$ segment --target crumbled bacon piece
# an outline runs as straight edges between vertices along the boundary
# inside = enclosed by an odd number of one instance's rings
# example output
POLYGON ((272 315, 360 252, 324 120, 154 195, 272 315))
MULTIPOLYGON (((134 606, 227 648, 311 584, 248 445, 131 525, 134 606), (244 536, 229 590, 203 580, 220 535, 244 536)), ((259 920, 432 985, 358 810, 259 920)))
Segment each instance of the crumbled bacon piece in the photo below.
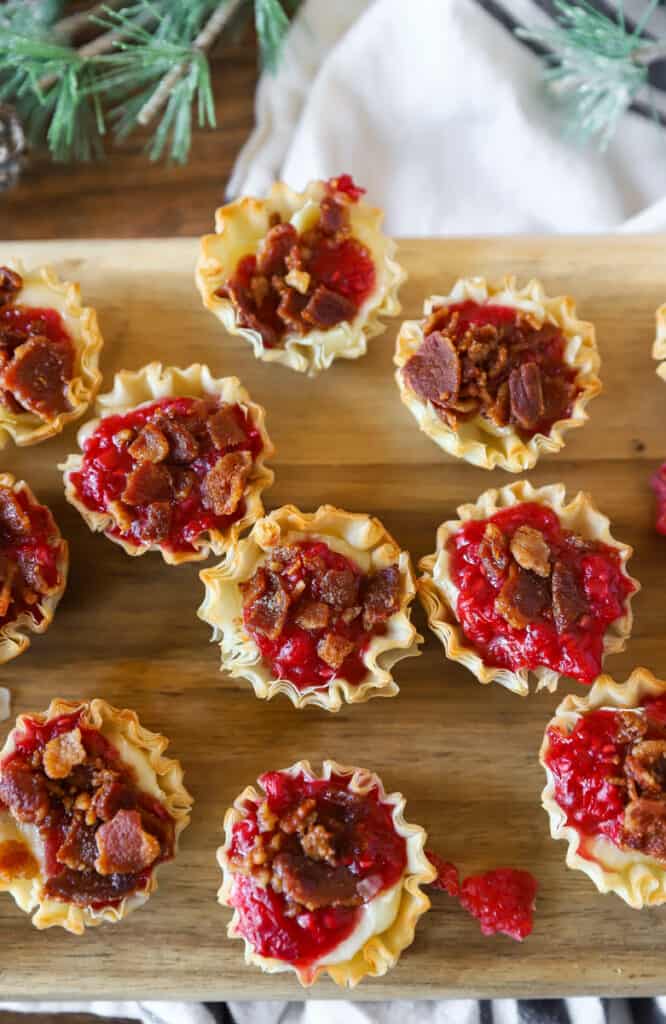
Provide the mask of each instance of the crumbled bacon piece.
POLYGON ((510 566, 508 575, 495 601, 495 609, 513 628, 522 629, 540 617, 550 604, 550 596, 546 581, 534 574, 523 570, 515 563, 510 566))
POLYGON ((140 813, 136 811, 120 810, 113 819, 99 827, 96 833, 98 856, 95 862, 95 869, 100 875, 123 874, 137 874, 153 864, 160 854, 160 843, 154 836, 144 830, 140 813))
POLYGON ((335 862, 336 853, 334 845, 332 843, 333 835, 321 824, 314 824, 304 832, 301 838, 301 847, 308 858, 317 861, 326 861, 331 864, 335 862))
POLYGON ((317 581, 318 598, 335 608, 345 608, 357 603, 359 591, 359 578, 351 569, 346 568, 339 570, 329 569, 317 581))
POLYGON ((86 751, 82 743, 82 738, 80 729, 76 728, 71 731, 55 736, 45 745, 43 753, 43 765, 46 775, 52 779, 63 779, 69 776, 73 768, 86 760, 86 751))
POLYGON ((588 611, 588 604, 576 573, 572 568, 561 561, 557 561, 553 567, 552 576, 552 600, 554 621, 558 632, 564 632, 588 611))
POLYGON ((399 600, 400 574, 397 565, 391 565, 377 572, 368 579, 363 593, 363 624, 365 629, 369 631, 379 624, 386 621, 399 610, 399 600))
POLYGON ((171 478, 169 472, 163 465, 150 462, 144 462, 138 464, 127 476, 126 485, 122 495, 122 501, 131 506, 138 506, 150 503, 169 500, 172 492, 171 478))
POLYGON ((142 525, 142 537, 151 542, 158 543, 164 540, 169 536, 172 520, 172 508, 169 501, 156 501, 150 503, 147 507, 144 521, 142 525))
POLYGON ((178 464, 189 464, 199 455, 199 445, 192 431, 182 421, 167 416, 159 420, 160 427, 168 439, 169 447, 169 461, 178 464))
POLYGON ((11 487, 0 486, 0 529, 5 533, 11 536, 21 537, 31 534, 31 525, 29 515, 23 508, 11 487))
POLYGON ((527 430, 533 430, 543 418, 545 413, 541 372, 536 362, 525 362, 511 372, 509 379, 509 386, 511 413, 517 424, 527 430))
POLYGON ((624 773, 635 792, 637 786, 642 795, 662 795, 666 789, 666 740, 654 739, 647 739, 636 743, 626 757, 624 765, 624 773))
POLYGON ((167 459, 169 455, 169 443, 164 433, 153 423, 147 422, 127 449, 132 458, 139 462, 149 461, 155 463, 159 463, 167 459))
POLYGON ((174 491, 174 497, 179 501, 188 497, 193 491, 197 483, 197 479, 196 475, 193 471, 183 468, 174 468, 171 474, 174 491))
POLYGON ((489 522, 485 528, 483 537, 479 546, 479 555, 484 572, 491 583, 495 586, 499 584, 509 564, 509 555, 507 541, 504 535, 497 525, 489 522))
POLYGON ((334 236, 347 226, 348 222, 348 215, 347 211, 342 203, 332 196, 325 196, 320 203, 320 226, 323 233, 327 235, 334 236))
POLYGON ((107 505, 107 510, 120 530, 125 533, 130 531, 133 525, 134 519, 129 509, 120 501, 109 501, 107 505))
POLYGON ((0 266, 0 307, 13 301, 16 295, 23 288, 23 280, 21 275, 7 267, 0 266))
POLYGON ((216 515, 232 515, 236 510, 243 496, 246 482, 252 467, 252 456, 246 451, 228 453, 218 460, 209 471, 205 478, 202 489, 205 504, 213 509, 216 515))
POLYGON ((304 629, 321 629, 327 627, 330 617, 330 608, 326 603, 314 601, 304 601, 299 606, 294 615, 295 622, 304 629))
POLYGON ((324 662, 336 671, 341 667, 347 657, 354 649, 354 642, 343 637, 335 633, 328 633, 317 643, 317 653, 324 662))
POLYGON ((279 825, 281 831, 288 835, 304 833, 314 822, 317 814, 316 809, 316 802, 311 796, 303 800, 284 814, 280 820, 279 825))
POLYGON ((644 716, 632 711, 617 711, 617 740, 620 742, 628 742, 633 743, 643 738, 647 731, 647 722, 644 716))
POLYGON ((74 360, 72 347, 56 344, 43 337, 36 335, 15 349, 12 360, 2 372, 1 382, 3 387, 11 392, 24 408, 47 420, 71 408, 67 396, 68 386, 73 374, 74 360))
POLYGON ((257 272, 270 278, 271 276, 284 273, 287 253, 298 240, 298 234, 295 227, 289 223, 280 223, 271 228, 266 235, 257 255, 257 272))
POLYGON ((318 285, 302 312, 302 319, 316 328, 327 329, 345 321, 351 322, 356 314, 356 305, 352 300, 343 295, 328 288, 324 285, 318 285))
POLYGON ((280 852, 273 862, 272 886, 276 892, 283 893, 287 900, 313 911, 321 907, 350 907, 359 906, 363 901, 357 889, 358 880, 346 866, 331 866, 325 862, 312 860, 306 856, 290 852, 280 852))
POLYGON ((12 593, 14 580, 17 570, 17 566, 15 562, 9 559, 5 555, 0 555, 0 579, 3 581, 0 589, 0 616, 5 616, 9 609, 12 599, 12 593))
POLYGON ((550 573, 550 548, 543 535, 540 531, 526 525, 521 525, 515 532, 511 540, 510 549, 514 559, 523 569, 532 571, 542 577, 548 577, 550 573))
POLYGON ((279 296, 279 301, 276 311, 277 315, 287 328, 299 333, 304 333, 304 326, 302 317, 303 311, 308 303, 308 295, 303 295, 297 290, 287 285, 286 279, 275 278, 273 284, 276 292, 279 296))
POLYGON ((0 801, 7 806, 15 817, 22 822, 39 824, 47 816, 50 807, 49 794, 44 777, 36 774, 29 765, 19 762, 14 762, 4 767, 0 773, 0 801))
POLYGON ((227 406, 223 406, 208 418, 206 425, 212 441, 215 446, 221 449, 247 441, 245 432, 237 420, 232 410, 227 406))
POLYGON ((646 854, 662 860, 666 859, 666 800, 662 799, 639 798, 629 802, 625 808, 622 832, 622 842, 630 848, 637 849, 646 854))
POLYGON ((56 856, 57 861, 74 870, 78 871, 93 868, 97 855, 97 848, 95 840, 95 830, 84 823, 83 819, 79 814, 72 818, 71 823, 63 842, 57 851, 56 856))
POLYGON ((425 400, 438 404, 456 400, 458 396, 461 382, 461 366, 457 350, 451 338, 439 331, 431 332, 419 349, 406 364, 403 371, 405 377, 412 389, 425 400))
POLYGON ((135 805, 135 796, 128 786, 124 785, 115 778, 108 778, 103 781, 96 790, 90 806, 91 816, 106 822, 112 820, 119 810, 132 810, 135 805))
POLYGON ((248 625, 274 641, 281 633, 287 618, 289 606, 289 598, 278 576, 260 569, 248 583, 240 584, 247 610, 248 625))

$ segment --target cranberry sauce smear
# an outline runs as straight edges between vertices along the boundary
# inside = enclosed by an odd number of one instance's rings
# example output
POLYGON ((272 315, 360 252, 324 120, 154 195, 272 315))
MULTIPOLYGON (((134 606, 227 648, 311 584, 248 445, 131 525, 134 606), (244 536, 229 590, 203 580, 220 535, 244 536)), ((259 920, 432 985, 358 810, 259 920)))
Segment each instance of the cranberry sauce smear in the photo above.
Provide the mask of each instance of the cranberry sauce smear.
POLYGON ((256 252, 247 254, 240 259, 230 277, 217 291, 218 296, 230 299, 235 308, 239 324, 259 332, 266 348, 280 346, 288 334, 304 335, 313 330, 327 331, 344 322, 351 322, 376 286, 376 270, 370 249, 352 234, 350 210, 364 192, 353 181, 348 174, 326 182, 326 193, 321 201, 319 222, 300 234, 291 222, 282 222, 276 213, 256 252))
POLYGON ((0 763, 0 810, 9 811, 19 820, 35 822, 44 845, 45 894, 51 898, 95 910, 116 906, 127 896, 146 889, 156 865, 173 857, 175 840, 173 818, 158 800, 139 790, 132 769, 122 762, 117 750, 99 731, 83 724, 83 711, 58 716, 44 723, 28 718, 24 719, 20 730, 14 733, 14 748, 0 763), (93 863, 100 852, 95 842, 96 828, 104 821, 112 820, 114 813, 127 811, 138 812, 143 827, 159 842, 159 854, 150 865, 129 873, 110 872, 99 874, 93 863), (49 741, 79 729, 86 760, 73 767, 65 778, 52 779, 43 768, 42 756, 49 741), (103 797, 96 823, 91 824, 74 806, 75 798, 83 796, 94 806, 103 790, 103 797), (57 857, 66 842, 69 846, 66 863, 57 857))
MULTIPOLYGON (((161 544, 172 551, 189 552, 195 550, 194 543, 201 534, 212 529, 223 531, 244 515, 246 503, 242 499, 232 515, 218 515, 205 502, 202 486, 208 473, 225 452, 249 452, 255 459, 263 447, 260 433, 238 405, 232 405, 233 417, 244 435, 243 439, 220 448, 207 436, 197 437, 197 455, 190 461, 181 457, 172 465, 172 452, 164 463, 172 478, 172 495, 169 500, 170 516, 168 531, 161 544), (179 496, 175 479, 184 472, 194 474, 193 485, 185 496, 179 496)), ((85 443, 82 468, 70 476, 78 497, 89 510, 102 513, 108 511, 109 502, 119 502, 127 484, 128 477, 138 464, 128 450, 129 446, 123 439, 123 431, 138 433, 157 411, 185 418, 201 405, 202 399, 180 397, 164 399, 143 405, 129 412, 105 417, 85 443)), ((131 509, 133 522, 130 528, 123 530, 117 522, 106 531, 113 536, 139 543, 148 536, 150 511, 148 502, 131 509)), ((214 398, 203 401, 209 414, 226 407, 218 404, 214 398)))
MULTIPOLYGON (((553 725, 547 731, 548 747, 544 760, 552 775, 554 782, 555 800, 565 814, 567 824, 577 830, 582 837, 604 836, 617 845, 622 845, 624 816, 628 800, 627 786, 622 784, 625 759, 632 746, 632 738, 622 724, 621 711, 598 709, 580 716, 571 732, 566 732, 553 725)), ((663 739, 666 734, 666 697, 645 700, 642 705, 646 719, 645 739, 663 739)), ((585 857, 584 843, 578 851, 585 857)))
POLYGON ((491 870, 478 875, 468 876, 460 883, 457 865, 444 859, 433 851, 427 850, 426 855, 437 871, 437 876, 431 886, 459 900, 462 907, 479 920, 483 935, 502 933, 520 942, 531 933, 533 926, 533 913, 538 884, 531 872, 504 867, 491 870))
POLYGON ((38 606, 40 598, 60 585, 61 577, 58 564, 64 553, 65 546, 49 509, 45 506, 31 502, 23 490, 14 491, 8 488, 0 488, 0 558, 4 559, 5 573, 11 565, 15 567, 8 604, 0 618, 0 627, 7 623, 16 621, 21 614, 28 614, 37 625, 44 618, 38 606), (19 518, 12 512, 15 507, 19 509, 19 518))
POLYGON ((655 529, 661 534, 666 535, 666 463, 663 463, 651 479, 651 485, 656 497, 657 505, 657 516, 655 524, 655 529))
POLYGON ((304 561, 294 569, 290 563, 277 574, 286 593, 292 594, 296 588, 301 591, 299 600, 289 606, 284 623, 278 635, 274 638, 255 628, 252 603, 244 604, 244 621, 246 628, 259 647, 263 658, 267 661, 275 678, 287 679, 300 689, 308 687, 324 687, 335 677, 343 678, 352 685, 358 685, 365 677, 367 669, 363 656, 372 637, 386 632, 384 622, 378 622, 370 628, 366 628, 361 608, 365 577, 358 565, 321 541, 302 541, 292 546, 302 554, 304 561), (358 613, 351 621, 346 621, 347 606, 324 608, 327 618, 326 625, 305 627, 299 623, 300 610, 310 602, 321 607, 322 597, 322 578, 328 572, 346 574, 352 579, 358 613), (319 656, 318 648, 331 633, 340 644, 351 648, 343 661, 336 667, 319 656), (320 573, 315 573, 308 567, 318 561, 322 567, 320 573))
MULTIPOLYGON (((302 968, 312 965, 349 937, 360 918, 362 904, 399 883, 406 869, 407 853, 405 840, 394 829, 391 806, 381 802, 377 786, 360 797, 349 791, 349 777, 333 776, 328 780, 307 779, 302 773, 292 776, 283 772, 270 772, 259 780, 266 793, 266 803, 276 822, 275 827, 262 835, 267 843, 279 832, 281 823, 308 801, 307 807, 315 807, 317 824, 330 831, 334 838, 336 871, 345 871, 367 896, 356 906, 320 906, 313 910, 303 907, 295 913, 283 892, 277 892, 270 884, 262 885, 253 875, 235 874, 230 903, 238 910, 240 931, 259 955, 279 959, 302 968)), ((246 806, 247 817, 234 826, 228 857, 241 861, 252 848, 260 831, 259 805, 250 801, 246 806)), ((321 861, 309 861, 310 869, 321 861)))
POLYGON ((580 547, 573 533, 562 528, 556 513, 543 505, 527 502, 500 511, 488 519, 471 521, 464 524, 448 542, 452 580, 458 589, 457 616, 465 635, 488 665, 517 670, 544 666, 590 685, 600 673, 604 634, 609 625, 624 614, 624 602, 635 586, 623 571, 619 551, 598 541, 586 542, 580 547), (550 548, 552 563, 559 562, 574 573, 586 602, 587 612, 565 630, 557 631, 550 605, 523 629, 512 626, 496 608, 496 600, 506 577, 506 572, 491 580, 484 570, 480 554, 480 546, 487 523, 495 524, 509 541, 520 525, 540 531, 550 548))

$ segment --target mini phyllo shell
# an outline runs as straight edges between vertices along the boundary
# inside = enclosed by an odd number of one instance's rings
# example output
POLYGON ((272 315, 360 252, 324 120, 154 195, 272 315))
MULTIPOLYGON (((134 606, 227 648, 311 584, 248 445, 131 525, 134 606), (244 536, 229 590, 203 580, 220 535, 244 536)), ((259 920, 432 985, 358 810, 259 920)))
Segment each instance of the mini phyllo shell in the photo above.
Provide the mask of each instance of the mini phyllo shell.
POLYGON ((566 504, 563 483, 536 488, 524 480, 501 488, 485 491, 476 502, 458 507, 458 519, 442 523, 438 530, 436 551, 419 562, 423 575, 416 584, 431 627, 445 647, 447 657, 466 666, 482 684, 497 682, 521 696, 528 695, 530 674, 539 689, 555 690, 561 675, 590 685, 599 674, 605 656, 623 650, 632 628, 631 598, 640 587, 625 569, 633 548, 612 538, 608 520, 582 491, 566 504))
POLYGON ((257 522, 248 537, 240 541, 222 564, 199 573, 206 591, 198 616, 214 628, 213 640, 220 643, 222 672, 250 681, 257 697, 269 699, 282 692, 299 708, 311 705, 338 712, 343 702, 363 702, 375 696, 394 696, 399 691, 390 671, 399 660, 417 654, 421 640, 410 620, 410 605, 416 592, 410 559, 377 519, 364 514, 354 514, 326 505, 309 514, 287 504, 257 522))
POLYGON ((666 903, 666 682, 655 678, 646 668, 636 668, 625 683, 618 684, 608 675, 600 676, 585 698, 568 695, 557 709, 546 730, 539 757, 547 778, 541 802, 549 817, 551 837, 568 841, 566 865, 588 875, 601 893, 614 892, 635 909, 666 903))
POLYGON ((368 339, 386 330, 381 318, 397 316, 401 309, 396 292, 407 276, 394 259, 396 245, 381 232, 382 211, 367 205, 361 198, 363 193, 346 174, 334 179, 313 181, 300 194, 283 183, 274 184, 266 200, 245 197, 218 209, 215 216, 216 234, 203 236, 195 279, 205 306, 232 332, 249 340, 258 359, 282 364, 312 376, 329 367, 336 358, 356 359, 366 353, 368 339))
POLYGON ((22 653, 30 644, 29 633, 44 633, 49 626, 66 586, 69 560, 67 543, 62 537, 50 510, 39 502, 26 481, 18 481, 10 474, 0 474, 0 663, 6 662, 22 653))
POLYGON ((653 358, 659 362, 656 372, 663 380, 666 380, 666 304, 662 304, 656 311, 656 335, 652 351, 653 358))
POLYGON ((27 272, 19 262, 0 267, 0 447, 4 447, 10 438, 18 445, 31 445, 61 432, 66 424, 81 417, 95 396, 102 380, 98 365, 103 342, 94 308, 82 307, 79 285, 60 281, 51 268, 43 267, 27 272))
POLYGON ((225 844, 217 851, 224 878, 217 897, 222 905, 234 908, 227 935, 245 940, 245 962, 271 973, 293 970, 303 986, 311 985, 326 971, 338 985, 353 987, 365 976, 381 976, 396 964, 402 952, 412 943, 418 918, 430 907, 430 900, 419 888, 435 880, 436 871, 424 853, 426 834, 421 827, 407 823, 403 816, 406 801, 400 793, 386 794, 379 776, 365 769, 345 767, 327 759, 319 777, 305 760, 285 770, 268 772, 259 779, 263 794, 248 786, 225 815, 225 844))
POLYGON ((598 374, 600 363, 593 325, 578 319, 573 299, 566 297, 547 298, 542 285, 534 280, 519 289, 513 276, 506 276, 498 285, 489 284, 481 277, 459 279, 449 294, 425 299, 423 320, 403 322, 398 335, 395 355, 396 379, 402 400, 416 420, 421 430, 445 451, 482 468, 521 472, 534 466, 541 452, 553 453, 564 447, 564 432, 586 422, 585 405, 602 390, 598 374))
POLYGON ((159 550, 167 564, 178 564, 222 554, 233 545, 240 534, 263 515, 262 491, 273 483, 274 474, 264 463, 275 451, 264 427, 264 409, 253 402, 236 377, 213 378, 207 365, 194 364, 185 369, 166 368, 154 361, 136 372, 121 371, 115 375, 113 390, 97 398, 97 418, 85 424, 77 435, 82 454, 70 455, 63 466, 66 499, 77 508, 92 531, 103 532, 132 556, 159 550))
POLYGON ((40 930, 59 925, 75 935, 104 922, 115 923, 146 902, 157 887, 155 872, 160 864, 175 857, 180 833, 188 824, 192 801, 184 786, 180 762, 163 757, 168 740, 142 727, 134 711, 116 709, 100 699, 79 703, 55 699, 46 712, 20 715, 0 754, 0 890, 9 892, 22 911, 33 915, 32 924, 40 930))

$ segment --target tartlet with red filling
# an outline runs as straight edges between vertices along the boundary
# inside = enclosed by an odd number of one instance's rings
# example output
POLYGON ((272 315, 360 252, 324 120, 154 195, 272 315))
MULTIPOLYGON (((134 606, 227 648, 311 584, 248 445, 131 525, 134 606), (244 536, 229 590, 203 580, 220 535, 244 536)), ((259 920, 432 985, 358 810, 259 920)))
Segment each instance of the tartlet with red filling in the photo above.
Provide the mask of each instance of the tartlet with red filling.
POLYGON ((82 454, 70 455, 63 467, 66 499, 77 508, 92 531, 100 531, 133 556, 157 549, 169 564, 178 564, 224 553, 247 527, 263 514, 262 491, 273 483, 273 473, 264 463, 275 451, 264 427, 265 410, 253 402, 236 377, 213 378, 207 366, 197 364, 181 369, 151 363, 136 372, 122 371, 116 374, 112 391, 98 397, 96 410, 99 417, 83 425, 77 437, 82 454))
POLYGON ((192 799, 184 788, 180 763, 163 757, 168 740, 142 727, 133 711, 116 709, 96 698, 86 703, 53 700, 47 712, 20 715, 0 754, 0 890, 9 892, 23 912, 34 913, 32 924, 39 929, 59 926, 76 935, 105 921, 115 923, 146 902, 157 887, 156 868, 176 855, 179 835, 188 823, 192 799))
POLYGON ((546 730, 539 758, 548 778, 541 799, 549 818, 552 838, 567 840, 566 866, 586 873, 602 893, 614 892, 636 909, 666 903, 666 682, 655 678, 646 668, 636 668, 625 683, 618 684, 607 674, 600 677, 585 698, 570 695, 561 703, 546 730))
POLYGON ((541 284, 533 280, 519 290, 513 277, 508 276, 496 286, 479 277, 458 280, 448 296, 432 296, 424 302, 424 320, 403 322, 396 344, 396 378, 402 399, 423 431, 445 451, 483 468, 521 472, 534 466, 541 452, 556 452, 564 446, 563 433, 586 422, 585 405, 602 390, 598 374, 600 363, 593 325, 579 320, 571 297, 548 298, 541 284))
POLYGON ((312 181, 301 194, 282 183, 274 184, 266 200, 245 197, 215 211, 216 233, 202 237, 196 280, 204 305, 221 320, 227 330, 249 340, 257 358, 313 375, 329 367, 336 358, 354 359, 365 354, 368 339, 386 330, 381 318, 396 316, 401 311, 396 292, 407 275, 394 260, 395 243, 381 233, 382 211, 367 205, 361 198, 364 191, 356 186, 348 174, 326 181, 312 181))
MULTIPOLYGON (((26 481, 18 481, 10 474, 0 474, 0 663, 8 661, 22 653, 30 644, 29 633, 44 633, 53 619, 55 610, 65 590, 69 563, 67 543, 62 537, 50 510, 39 502, 26 481)), ((0 718, 6 717, 0 707, 0 718)))
POLYGON ((555 690, 561 675, 589 685, 600 673, 604 658, 623 649, 632 627, 631 599, 640 586, 625 569, 633 549, 611 537, 608 519, 598 511, 587 494, 580 492, 567 504, 563 483, 536 488, 524 480, 484 492, 475 503, 458 507, 458 519, 445 522, 438 528, 436 552, 422 559, 420 566, 424 574, 416 583, 432 629, 444 645, 447 656, 468 668, 482 684, 496 682, 523 696, 529 692, 530 675, 539 689, 555 690))
POLYGON ((248 537, 240 540, 222 564, 199 573, 207 593, 197 614, 214 629, 213 639, 220 642, 222 672, 250 681, 257 697, 269 699, 282 692, 299 708, 314 704, 332 712, 339 710, 343 702, 363 702, 374 696, 393 696, 399 691, 390 671, 399 660, 419 653, 420 638, 410 620, 410 604, 416 592, 409 554, 401 549, 377 519, 323 505, 315 513, 304 513, 287 504, 257 522, 248 537))
POLYGON ((656 310, 656 335, 652 351, 653 358, 659 362, 656 372, 662 379, 666 380, 666 304, 664 304, 656 310))
POLYGON ((0 267, 0 448, 11 438, 18 445, 31 445, 59 433, 66 424, 81 417, 93 399, 101 382, 98 364, 103 342, 94 308, 82 307, 79 285, 60 281, 51 268, 39 268, 27 273, 19 263, 0 267))
POLYGON ((326 971, 338 985, 354 986, 364 977, 386 974, 413 940, 417 921, 431 903, 419 886, 434 882, 436 871, 424 853, 425 830, 404 820, 405 799, 398 793, 386 794, 378 775, 363 769, 343 767, 333 761, 324 761, 321 777, 315 774, 306 760, 284 770, 265 773, 258 781, 264 793, 248 786, 225 815, 225 843, 217 852, 224 879, 218 895, 219 903, 234 909, 227 935, 245 940, 245 961, 271 973, 293 969, 302 985, 311 985, 326 971))

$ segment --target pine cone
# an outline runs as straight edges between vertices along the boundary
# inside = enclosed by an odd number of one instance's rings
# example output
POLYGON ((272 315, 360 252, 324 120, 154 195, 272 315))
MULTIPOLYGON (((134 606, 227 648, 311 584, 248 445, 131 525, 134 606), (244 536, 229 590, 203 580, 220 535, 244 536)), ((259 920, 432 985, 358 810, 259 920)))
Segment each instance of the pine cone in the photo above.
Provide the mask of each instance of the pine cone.
POLYGON ((0 104, 0 192, 7 190, 18 182, 24 162, 27 145, 24 132, 20 119, 14 108, 4 104, 0 104))

